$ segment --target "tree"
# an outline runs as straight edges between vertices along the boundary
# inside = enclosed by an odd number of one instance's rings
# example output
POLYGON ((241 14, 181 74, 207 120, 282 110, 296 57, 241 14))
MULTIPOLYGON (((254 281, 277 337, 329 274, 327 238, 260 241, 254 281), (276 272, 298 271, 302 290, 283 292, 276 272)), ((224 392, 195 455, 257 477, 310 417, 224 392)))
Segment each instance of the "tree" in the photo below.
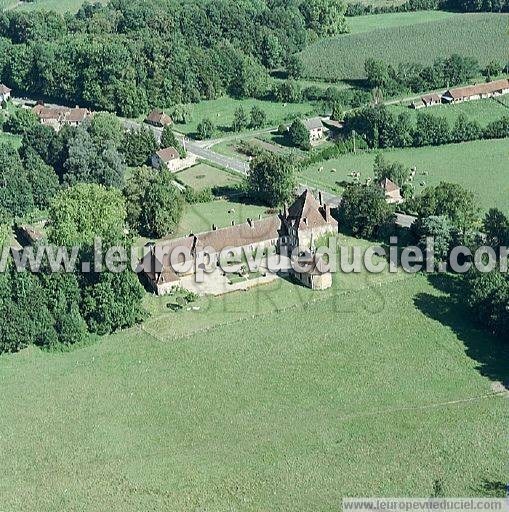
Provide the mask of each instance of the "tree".
POLYGON ((407 168, 399 162, 386 162, 386 161, 382 153, 377 153, 374 165, 374 174, 377 181, 379 182, 386 178, 387 178, 395 183, 400 187, 402 187, 408 179, 410 175, 410 169, 407 168))
POLYGON ((175 123, 184 124, 190 122, 192 119, 192 115, 189 106, 181 104, 179 104, 174 107, 172 114, 172 118, 175 123))
POLYGON ((298 83, 293 80, 287 80, 275 85, 273 89, 273 95, 276 101, 280 102, 291 103, 296 103, 302 100, 302 94, 301 89, 298 83))
POLYGON ((509 220, 507 216, 498 209, 492 207, 486 214, 483 221, 483 230, 486 235, 486 240, 487 244, 497 250, 502 246, 507 247, 509 246, 509 220))
POLYGON ((269 69, 274 69, 281 63, 281 59, 283 54, 283 49, 279 40, 277 36, 270 32, 265 34, 262 40, 261 44, 262 62, 265 67, 269 69))
POLYGON ((461 142, 474 140, 479 139, 482 131, 479 124, 476 120, 470 122, 464 113, 460 113, 456 120, 452 130, 452 134, 451 135, 454 142, 461 142))
POLYGON ((245 111, 241 105, 234 111, 234 117, 232 125, 232 130, 235 132, 239 132, 246 128, 248 123, 248 119, 245 111))
POLYGON ((160 143, 162 148, 166 148, 171 147, 177 149, 181 158, 185 158, 186 152, 180 142, 179 142, 172 129, 169 125, 165 125, 163 129, 161 137, 161 141, 160 143))
POLYGON ((293 146, 297 147, 303 150, 308 150, 311 148, 310 139, 310 132, 300 120, 296 119, 291 125, 288 133, 290 142, 293 146))
POLYGON ((388 67, 382 60, 378 60, 370 58, 365 61, 364 67, 367 78, 367 81, 370 87, 378 87, 383 88, 387 82, 389 78, 388 67))
POLYGON ((415 227, 421 248, 425 250, 427 246, 427 238, 432 237, 434 244, 434 258, 435 264, 446 260, 450 250, 453 239, 453 227, 449 219, 444 216, 429 216, 418 220, 415 227))
POLYGON ((122 147, 122 151, 125 157, 127 164, 132 167, 140 166, 146 164, 154 153, 158 150, 158 145, 154 134, 152 130, 142 125, 139 129, 132 129, 125 133, 122 147))
POLYGON ((12 146, 6 143, 0 143, 0 216, 4 219, 11 219, 14 217, 22 216, 31 211, 34 206, 34 201, 31 188, 18 153, 12 146))
POLYGON ((20 151, 21 156, 24 158, 28 152, 33 151, 41 157, 45 163, 54 167, 60 161, 62 149, 58 134, 52 129, 52 128, 37 123, 27 129, 23 135, 20 151))
POLYGON ((472 313, 478 322, 486 326, 490 331, 499 335, 503 339, 507 340, 507 334, 509 327, 509 281, 508 277, 497 270, 492 272, 482 273, 473 267, 465 277, 465 281, 467 288, 467 302, 471 309, 472 313))
POLYGON ((473 193, 465 189, 461 185, 444 182, 434 187, 428 187, 423 192, 416 200, 416 212, 420 217, 437 216, 443 216, 447 217, 456 229, 465 235, 468 230, 472 229, 478 219, 478 210, 473 193))
POLYGON ((335 102, 332 107, 331 119, 337 121, 343 121, 344 111, 340 103, 335 102))
POLYGON ((447 118, 420 111, 417 115, 416 126, 414 132, 414 145, 418 147, 428 145, 439 145, 448 143, 451 139, 449 125, 447 118))
POLYGON ((8 118, 3 127, 5 131, 15 134, 23 135, 32 127, 38 124, 38 119, 36 115, 30 110, 21 108, 17 108, 8 118))
POLYGON ((88 130, 95 144, 100 144, 106 141, 111 141, 116 149, 121 146, 124 136, 124 131, 122 127, 122 123, 118 117, 112 114, 105 112, 97 112, 89 122, 90 125, 88 130))
POLYGON ((493 77, 497 77, 502 71, 502 67, 499 62, 495 61, 491 61, 491 62, 487 64, 483 71, 483 75, 485 76, 487 81, 491 81, 493 77))
POLYGON ((314 31, 321 36, 330 36, 341 33, 346 31, 346 24, 344 15, 346 11, 346 4, 341 0, 308 0, 305 2, 301 3, 299 7, 305 19, 306 27, 314 31))
POLYGON ((197 138, 200 140, 205 140, 211 138, 213 134, 214 130, 214 126, 211 120, 207 118, 205 118, 198 124, 197 129, 197 138))
POLYGON ((287 77, 291 79, 298 79, 302 78, 304 69, 302 61, 297 55, 290 55, 287 60, 286 65, 287 77))
POLYGON ((51 203, 48 213, 49 226, 48 233, 48 240, 58 246, 92 246, 96 237, 102 238, 106 245, 113 245, 124 239, 124 233, 126 217, 125 203, 121 192, 115 189, 108 189, 103 186, 94 184, 78 184, 58 193, 51 203))
POLYGON ((272 207, 279 206, 286 202, 290 202, 293 196, 296 184, 295 177, 295 167, 293 161, 287 157, 271 154, 262 154, 254 159, 251 163, 248 179, 248 186, 251 195, 272 207))
POLYGON ((254 104, 250 112, 250 124, 251 128, 256 129, 264 127, 267 121, 266 112, 259 107, 254 104))
POLYGON ((340 209, 340 214, 345 226, 349 228, 354 235, 363 238, 373 239, 378 235, 380 231, 389 221, 392 214, 392 210, 385 200, 385 196, 381 188, 376 186, 365 186, 358 184, 352 184, 347 187, 344 192, 340 209))
POLYGON ((177 228, 182 216, 184 208, 184 201, 180 193, 176 188, 173 183, 174 178, 169 171, 164 170, 156 174, 155 178, 151 180, 150 185, 145 191, 141 203, 141 210, 140 221, 141 231, 147 235, 159 238, 173 233, 177 228))
POLYGON ((39 155, 34 150, 29 150, 26 154, 23 163, 26 173, 27 180, 31 188, 34 204, 38 208, 43 209, 49 206, 50 201, 54 198, 60 188, 58 177, 54 169, 45 163, 39 155))
POLYGON ((102 272, 97 277, 97 281, 85 288, 83 295, 83 315, 91 331, 101 335, 110 333, 120 329, 130 327, 144 319, 146 315, 141 304, 144 295, 144 291, 137 277, 133 272, 127 270, 120 273, 102 272))
POLYGON ((150 167, 144 166, 135 168, 127 181, 123 191, 126 205, 126 219, 129 226, 134 230, 140 234, 143 230, 141 220, 141 216, 143 205, 143 199, 147 190, 151 187, 151 185, 155 180, 160 171, 150 167))

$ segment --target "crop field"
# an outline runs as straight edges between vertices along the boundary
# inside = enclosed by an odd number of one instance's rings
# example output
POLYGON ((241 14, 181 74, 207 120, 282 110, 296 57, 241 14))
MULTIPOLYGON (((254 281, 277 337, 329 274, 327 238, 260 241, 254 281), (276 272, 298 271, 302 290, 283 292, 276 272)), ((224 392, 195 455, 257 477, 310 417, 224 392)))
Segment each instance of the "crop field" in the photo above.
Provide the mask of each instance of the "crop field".
MULTIPOLYGON (((15 0, 0 0, 0 10, 7 9, 32 10, 42 9, 55 11, 60 13, 71 12, 77 12, 85 0, 36 0, 32 2, 26 2, 15 0)), ((101 3, 106 3, 107 0, 97 0, 101 3)))
POLYGON ((226 97, 221 99, 211 100, 204 100, 199 103, 189 105, 191 112, 192 120, 185 124, 175 124, 175 130, 185 134, 194 134, 200 121, 205 118, 209 118, 214 124, 216 128, 216 132, 229 132, 234 118, 234 112, 241 105, 248 115, 252 107, 255 105, 265 111, 268 125, 275 126, 284 121, 290 121, 297 117, 311 115, 316 112, 316 107, 310 103, 281 103, 252 99, 247 99, 239 100, 226 97))
MULTIPOLYGON (((485 140, 434 147, 413 148, 389 150, 384 152, 388 161, 398 161, 409 167, 417 167, 417 175, 414 182, 417 193, 425 187, 420 184, 433 185, 443 181, 458 183, 475 193, 480 207, 485 210, 491 207, 497 207, 509 213, 509 139, 485 140)), ((299 179, 310 185, 338 192, 343 191, 343 183, 353 181, 348 175, 353 171, 360 171, 362 180, 373 175, 375 152, 352 154, 311 166, 300 174, 299 179)))
POLYGON ((342 496, 431 496, 434 480, 442 480, 447 496, 502 495, 507 477, 506 456, 507 397, 494 394, 494 382, 508 379, 507 354, 492 336, 473 327, 463 309, 420 275, 380 281, 377 286, 363 274, 338 276, 338 287, 321 295, 279 279, 272 285, 215 299, 199 298, 194 311, 171 312, 165 305, 168 299, 153 300, 154 317, 142 327, 103 338, 99 343, 67 353, 45 353, 34 348, 0 358, 0 382, 3 390, 0 449, 2 454, 2 507, 10 511, 103 510, 126 512, 144 510, 284 511, 339 510, 342 496))
MULTIPOLYGON (((430 64, 437 58, 457 53, 477 58, 482 65, 496 59, 502 63, 507 62, 507 33, 509 21, 509 14, 500 14, 484 13, 480 14, 459 14, 435 21, 430 21, 403 26, 392 26, 385 29, 381 21, 380 28, 366 32, 341 35, 333 38, 321 40, 305 49, 301 54, 304 66, 305 76, 309 78, 330 80, 361 79, 365 77, 364 63, 367 58, 377 58, 396 66, 403 62, 418 62, 424 64, 430 64)), ((376 18, 383 15, 373 15, 369 21, 360 20, 359 24, 371 23, 375 27, 376 18)), ((354 18, 349 18, 354 27, 356 22, 354 18)), ((393 19, 389 16, 385 21, 393 19)))
POLYGON ((210 165, 203 163, 201 163, 190 168, 183 170, 175 175, 180 181, 198 191, 205 189, 205 188, 220 187, 238 184, 242 181, 242 177, 239 175, 235 175, 219 169, 210 165))
POLYGON ((368 15, 352 17, 347 18, 348 25, 350 30, 349 34, 355 34, 374 31, 381 28, 385 29, 430 22, 442 20, 456 15, 445 11, 417 11, 415 12, 390 13, 375 15, 368 15))
MULTIPOLYGON (((499 101, 492 99, 477 100, 453 105, 438 105, 424 109, 415 110, 407 107, 409 106, 391 105, 389 107, 396 115, 402 112, 408 112, 415 118, 419 112, 427 112, 433 114, 442 116, 448 119, 451 127, 461 112, 465 114, 469 119, 478 121, 481 127, 485 127, 488 123, 499 119, 503 116, 509 116, 509 103, 503 104, 501 97, 499 101)), ((505 102, 509 102, 509 95, 504 98, 505 102)))

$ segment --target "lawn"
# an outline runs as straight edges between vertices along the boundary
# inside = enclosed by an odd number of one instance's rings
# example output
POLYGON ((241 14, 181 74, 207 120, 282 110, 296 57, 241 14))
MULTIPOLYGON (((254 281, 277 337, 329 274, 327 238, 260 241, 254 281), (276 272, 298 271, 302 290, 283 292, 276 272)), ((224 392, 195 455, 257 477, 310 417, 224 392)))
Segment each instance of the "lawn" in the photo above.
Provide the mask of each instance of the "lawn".
MULTIPOLYGON (((77 12, 85 0, 35 0, 32 2, 21 2, 17 0, 0 0, 0 9, 38 10, 39 9, 52 10, 60 13, 73 12, 77 12)), ((101 3, 106 3, 107 0, 97 0, 101 3)))
POLYGON ((212 223, 219 227, 225 227, 231 225, 231 222, 241 223, 246 222, 247 218, 257 219, 259 215, 266 216, 266 206, 260 206, 241 203, 225 200, 216 200, 211 202, 192 205, 188 206, 185 212, 176 236, 184 236, 190 233, 197 233, 207 231, 211 229, 212 223))
POLYGON ((488 99, 472 101, 451 105, 444 104, 418 110, 411 109, 406 105, 390 105, 389 108, 396 114, 403 112, 408 112, 415 118, 419 112, 426 112, 442 116, 448 118, 451 127, 461 112, 465 114, 469 119, 478 121, 481 127, 485 127, 489 122, 500 119, 503 115, 508 116, 509 112, 509 96, 497 99, 488 99))
POLYGON ((381 28, 388 29, 390 28, 432 22, 442 20, 455 15, 453 13, 442 11, 418 11, 414 12, 392 13, 374 15, 366 15, 347 18, 350 34, 355 34, 374 31, 381 28))
MULTIPOLYGON (((378 287, 360 286, 325 296, 282 281, 247 293, 235 293, 214 301, 198 300, 199 311, 172 312, 165 308, 144 326, 104 338, 99 343, 70 353, 50 354, 31 348, 19 354, 0 357, 0 381, 3 391, 0 448, 2 455, 2 507, 8 511, 149 510, 279 511, 340 510, 342 496, 430 496, 434 480, 442 479, 447 496, 502 495, 508 477, 506 463, 507 399, 491 395, 493 381, 507 378, 506 356, 492 337, 474 328, 463 310, 419 275, 407 278, 378 287)), ((351 276, 365 285, 365 275, 351 276)))
POLYGON ((175 175, 180 181, 198 191, 207 188, 222 187, 239 184, 242 180, 241 176, 226 172, 210 165, 203 163, 199 164, 180 172, 175 175))
POLYGON ((357 22, 354 18, 348 18, 354 28, 358 22, 361 27, 373 26, 371 31, 343 35, 319 41, 305 49, 301 54, 304 65, 305 76, 309 78, 335 80, 365 78, 364 65, 365 60, 370 57, 380 59, 395 66, 403 62, 418 62, 424 64, 430 64, 437 58, 457 53, 478 59, 481 65, 496 59, 502 63, 507 61, 507 34, 509 15, 488 13, 474 14, 459 14, 430 22, 430 14, 423 15, 424 22, 418 22, 420 13, 397 14, 397 18, 385 15, 373 15, 357 22), (417 22, 411 25, 404 25, 402 21, 407 16, 417 22), (393 24, 394 19, 398 20, 399 26, 393 24), (384 23, 391 25, 385 29, 384 23), (380 25, 375 22, 380 19, 380 25))
POLYGON ((21 145, 21 141, 22 137, 20 136, 0 131, 0 143, 5 143, 12 144, 13 146, 17 148, 21 145))
MULTIPOLYGON (((434 147, 387 150, 385 154, 388 161, 399 161, 409 167, 417 167, 416 186, 417 193, 423 188, 419 183, 424 182, 428 185, 434 185, 441 181, 457 182, 475 193, 480 207, 485 210, 491 207, 498 207, 509 212, 509 139, 485 140, 434 147), (429 172, 423 176, 422 172, 429 172)), ((300 180, 311 185, 338 192, 342 191, 341 181, 352 181, 348 175, 353 171, 361 171, 363 180, 372 174, 375 152, 367 152, 354 155, 345 155, 340 158, 313 165, 301 173, 300 180)))
POLYGON ((221 99, 211 100, 204 100, 199 103, 189 105, 192 116, 192 120, 185 124, 179 124, 175 125, 175 129, 180 132, 187 134, 194 134, 200 121, 205 118, 209 118, 214 124, 216 128, 216 137, 220 131, 221 133, 230 132, 235 110, 241 105, 248 115, 254 104, 264 110, 267 116, 267 124, 271 126, 275 126, 282 122, 291 120, 300 116, 312 115, 316 111, 316 107, 310 103, 282 103, 253 99, 247 99, 239 100, 226 97, 221 99))

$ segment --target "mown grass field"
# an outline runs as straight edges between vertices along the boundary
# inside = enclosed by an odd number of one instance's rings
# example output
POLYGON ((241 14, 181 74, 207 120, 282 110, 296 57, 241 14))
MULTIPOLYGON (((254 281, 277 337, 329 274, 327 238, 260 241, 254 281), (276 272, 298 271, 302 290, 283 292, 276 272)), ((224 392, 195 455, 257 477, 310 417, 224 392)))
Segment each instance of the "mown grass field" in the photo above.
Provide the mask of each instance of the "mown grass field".
POLYGON ((175 175, 180 181, 198 191, 208 188, 217 187, 221 187, 238 184, 242 181, 242 177, 222 170, 205 163, 199 163, 199 164, 180 172, 175 175))
POLYGON ((185 124, 175 124, 175 130, 187 134, 194 134, 200 121, 205 118, 209 118, 214 124, 216 128, 214 136, 217 136, 225 132, 229 132, 234 118, 234 112, 239 106, 243 107, 249 117, 250 109, 255 105, 265 111, 267 118, 267 124, 275 126, 282 122, 292 120, 296 117, 310 115, 314 113, 316 109, 314 105, 307 103, 284 104, 270 101, 266 101, 254 99, 247 99, 239 100, 228 97, 214 100, 204 100, 199 103, 189 105, 192 116, 192 120, 185 124))
POLYGON ((443 11, 417 11, 415 12, 390 13, 375 15, 370 15, 351 17, 347 18, 348 26, 350 30, 349 34, 355 34, 369 32, 383 28, 386 29, 422 23, 426 23, 446 19, 456 15, 452 13, 443 11))
MULTIPOLYGON (((32 2, 24 2, 16 0, 0 0, 0 10, 5 9, 34 10, 40 9, 51 10, 61 13, 70 12, 77 12, 85 0, 36 0, 32 2)), ((97 0, 101 3, 106 3, 107 0, 97 0)))
POLYGON ((21 136, 14 135, 0 131, 0 143, 7 143, 12 145, 16 147, 17 149, 21 144, 21 136))
POLYGON ((485 127, 489 123, 499 119, 504 116, 509 116, 509 96, 496 99, 488 99, 473 101, 452 105, 438 105, 424 109, 415 110, 408 108, 407 104, 401 105, 390 105, 389 109, 393 111, 396 115, 402 112, 408 112, 415 118, 419 112, 425 112, 445 117, 449 120, 451 127, 461 113, 465 114, 469 119, 478 121, 481 127, 485 127))
MULTIPOLYGON (((398 161, 409 167, 417 167, 417 175, 414 182, 417 192, 425 188, 419 184, 424 181, 428 185, 433 185, 443 181, 458 183, 475 193, 480 207, 485 210, 491 207, 497 207, 509 212, 509 142, 506 138, 499 140, 485 140, 434 147, 413 148, 389 150, 384 152, 388 161, 398 161)), ((348 176, 352 171, 361 171, 363 180, 373 175, 374 151, 343 156, 340 158, 313 165, 300 174, 300 179, 310 185, 338 192, 343 190, 341 182, 353 180, 348 176)))
POLYGON ((199 299, 200 311, 169 312, 161 299, 161 307, 145 326, 104 338, 99 343, 70 353, 50 354, 33 349, 0 358, 0 382, 3 390, 0 448, 2 455, 2 507, 9 511, 102 510, 129 512, 143 510, 338 511, 343 496, 430 496, 435 479, 442 479, 447 496, 503 495, 506 470, 507 398, 491 395, 494 381, 507 378, 507 355, 491 336, 475 329, 462 309, 418 275, 373 287, 364 275, 350 275, 344 280, 349 284, 321 295, 283 281, 245 293, 234 293, 215 300, 199 299))
MULTIPOLYGON (((457 53, 474 57, 482 64, 495 60, 505 63, 507 59, 507 33, 509 21, 509 15, 488 13, 474 14, 460 14, 433 21, 418 22, 417 13, 408 13, 417 23, 410 25, 403 25, 404 15, 398 14, 399 26, 390 26, 384 29, 383 22, 390 24, 395 18, 386 15, 369 16, 370 20, 360 20, 359 25, 372 24, 373 30, 366 32, 343 35, 319 41, 305 49, 301 55, 304 64, 305 76, 309 78, 330 80, 361 79, 365 77, 364 68, 364 61, 370 57, 380 59, 395 66, 403 62, 417 62, 430 65, 437 57, 442 57, 457 53), (380 16, 379 29, 375 20, 380 16)), ((355 18, 349 18, 353 27, 356 23, 355 18)), ((425 14, 424 20, 430 16, 425 14)))

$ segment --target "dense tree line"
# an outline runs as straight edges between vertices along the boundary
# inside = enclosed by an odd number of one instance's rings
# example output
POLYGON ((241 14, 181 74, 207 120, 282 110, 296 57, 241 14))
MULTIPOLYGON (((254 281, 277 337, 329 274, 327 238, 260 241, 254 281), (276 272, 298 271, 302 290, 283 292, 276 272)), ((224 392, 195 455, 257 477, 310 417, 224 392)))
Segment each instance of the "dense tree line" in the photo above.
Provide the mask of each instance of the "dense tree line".
POLYGON ((164 106, 195 102, 203 98, 216 98, 226 93, 239 97, 264 95, 268 90, 268 70, 288 64, 293 73, 297 66, 290 56, 302 50, 308 40, 345 31, 344 18, 345 5, 342 0, 293 0, 286 2, 275 0, 247 1, 225 0, 193 0, 184 3, 178 0, 146 0, 142 3, 125 0, 112 0, 107 5, 85 3, 76 15, 59 15, 54 13, 9 11, 0 14, 0 80, 13 87, 16 93, 47 97, 100 110, 114 111, 127 116, 136 116, 146 111, 149 106, 164 106))
POLYGON ((443 87, 450 87, 464 83, 476 76, 482 71, 490 78, 496 76, 502 72, 503 65, 494 62, 490 64, 487 70, 480 70, 478 61, 470 57, 464 57, 455 53, 449 57, 436 59, 432 65, 426 66, 420 63, 402 63, 396 68, 382 60, 370 58, 365 61, 365 69, 368 86, 379 88, 387 95, 393 95, 407 91, 418 92, 436 89, 443 87))
POLYGON ((498 120, 492 121, 483 128, 474 120, 469 120, 464 114, 460 114, 452 126, 447 118, 425 111, 418 111, 414 125, 410 114, 405 112, 395 115, 384 104, 373 106, 368 106, 353 112, 347 112, 345 116, 345 134, 347 138, 353 134, 360 135, 371 148, 380 148, 437 145, 474 140, 482 138, 502 138, 509 137, 509 116, 504 116, 498 120))
POLYGON ((346 16, 355 16, 396 12, 406 12, 424 10, 449 10, 457 12, 509 12, 509 0, 407 0, 405 3, 392 5, 379 5, 368 3, 357 2, 348 4, 346 16))

